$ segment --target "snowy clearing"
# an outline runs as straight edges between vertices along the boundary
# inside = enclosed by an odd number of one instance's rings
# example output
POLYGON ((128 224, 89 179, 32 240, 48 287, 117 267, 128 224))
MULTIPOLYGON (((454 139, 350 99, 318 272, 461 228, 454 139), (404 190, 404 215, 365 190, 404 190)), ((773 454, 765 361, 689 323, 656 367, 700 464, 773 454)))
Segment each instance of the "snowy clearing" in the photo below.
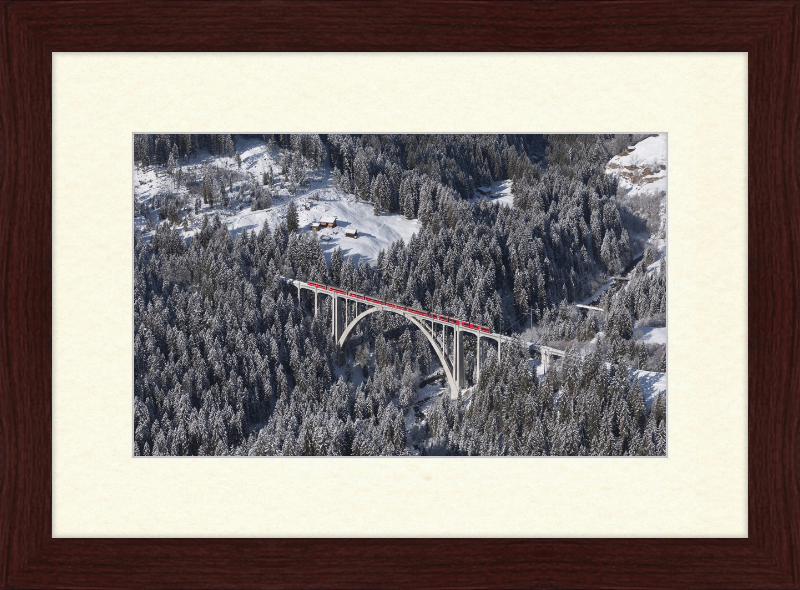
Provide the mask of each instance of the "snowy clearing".
POLYGON ((667 377, 666 373, 654 372, 639 370, 630 370, 629 375, 631 380, 637 378, 641 387, 646 406, 649 408, 658 394, 667 390, 667 377))
POLYGON ((490 203, 501 204, 511 207, 514 207, 514 198, 511 192, 512 182, 510 179, 494 181, 491 185, 482 187, 476 187, 475 196, 471 202, 475 202, 481 198, 486 198, 490 203))
POLYGON ((633 334, 635 340, 647 343, 660 344, 667 344, 667 327, 643 327, 634 329, 633 334))
MULTIPOLYGON (((356 265, 362 259, 374 264, 380 251, 387 248, 401 238, 407 245, 413 234, 422 229, 419 220, 409 220, 398 214, 388 214, 374 215, 372 204, 356 201, 351 195, 344 196, 331 189, 327 188, 315 191, 319 196, 318 202, 306 194, 294 198, 298 213, 299 232, 311 232, 311 224, 326 216, 336 217, 336 227, 321 228, 317 233, 327 262, 337 247, 341 247, 344 257, 352 256, 356 265), (345 232, 352 229, 358 230, 357 238, 346 237, 345 232)), ((234 239, 243 229, 259 231, 266 221, 273 228, 286 218, 288 200, 267 210, 252 211, 248 208, 223 218, 234 239)))
MULTIPOLYGON (((406 219, 403 215, 383 213, 375 217, 372 203, 356 201, 353 194, 344 194, 333 186, 330 167, 309 171, 308 186, 299 189, 296 196, 290 195, 288 189, 277 187, 284 180, 281 173, 281 155, 270 154, 266 143, 256 139, 239 138, 237 148, 240 152, 242 164, 240 169, 234 159, 226 156, 212 156, 206 151, 202 151, 187 164, 182 162, 180 169, 184 175, 200 174, 203 165, 212 165, 235 171, 244 177, 253 177, 260 181, 263 175, 271 170, 274 175, 273 206, 267 209, 253 211, 250 206, 213 207, 203 204, 191 224, 184 228, 179 224, 176 228, 183 238, 188 238, 199 232, 204 214, 212 217, 217 214, 234 239, 244 230, 259 232, 266 222, 272 229, 285 220, 289 201, 293 200, 297 208, 300 232, 311 232, 311 224, 327 216, 336 217, 336 228, 322 228, 318 233, 323 252, 328 262, 336 247, 341 247, 345 257, 352 256, 356 265, 361 259, 374 264, 380 251, 401 239, 407 244, 413 235, 421 230, 420 221, 406 219), (357 238, 345 237, 345 231, 357 229, 357 238)), ((164 170, 148 167, 136 169, 134 173, 134 196, 137 204, 151 203, 158 196, 169 192, 192 200, 196 197, 184 186, 174 187, 172 180, 164 170)), ((151 211, 149 230, 147 220, 139 214, 134 218, 135 227, 146 241, 155 233, 156 213, 151 211)), ((246 180, 231 183, 228 194, 235 196, 246 180)))

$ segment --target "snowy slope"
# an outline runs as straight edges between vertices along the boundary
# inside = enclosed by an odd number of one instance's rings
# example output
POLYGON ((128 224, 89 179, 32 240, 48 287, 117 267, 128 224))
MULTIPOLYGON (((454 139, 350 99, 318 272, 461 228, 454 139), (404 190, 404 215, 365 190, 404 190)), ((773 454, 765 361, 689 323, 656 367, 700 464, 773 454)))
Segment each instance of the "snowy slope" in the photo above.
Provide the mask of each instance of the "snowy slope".
POLYGON ((667 191, 667 134, 659 134, 647 138, 636 144, 633 151, 614 156, 606 166, 606 173, 617 177, 621 188, 627 191, 629 196, 643 192, 667 191))
MULTIPOLYGON (((398 239, 408 242, 413 234, 422 229, 419 220, 409 220, 398 214, 373 215, 373 204, 356 201, 352 194, 343 194, 333 186, 330 168, 309 172, 309 186, 299 190, 297 196, 292 197, 286 188, 277 188, 281 180, 281 154, 271 155, 265 142, 260 140, 239 138, 236 147, 242 158, 241 173, 254 175, 258 179, 271 168, 275 178, 273 206, 266 210, 252 211, 249 206, 238 210, 227 210, 204 205, 191 226, 184 230, 180 225, 176 228, 186 239, 199 231, 204 213, 210 216, 219 213, 221 219, 231 232, 234 240, 243 229, 259 231, 267 222, 272 229, 285 219, 288 202, 294 199, 298 213, 300 232, 309 232, 312 223, 331 215, 337 217, 337 228, 324 228, 318 232, 323 252, 328 260, 338 245, 346 256, 353 256, 356 264, 362 259, 374 263, 379 252, 398 239), (345 238, 345 229, 358 229, 358 238, 345 238)), ((153 167, 134 170, 134 196, 137 203, 147 203, 160 194, 172 189, 172 179, 163 170, 155 171, 153 167)), ((186 164, 183 160, 180 167, 185 174, 200 174, 203 164, 212 164, 240 171, 234 159, 226 156, 212 156, 203 151, 186 164)), ((146 230, 146 219, 136 215, 134 222, 144 239, 150 239, 155 229, 146 230)), ((188 194, 186 188, 182 186, 173 190, 177 195, 188 194)), ((157 221, 155 213, 151 212, 152 228, 157 221)), ((234 183, 232 192, 236 193, 241 183, 234 183)))
MULTIPOLYGON (((667 194, 667 157, 668 139, 666 133, 652 135, 635 144, 634 149, 615 156, 607 164, 606 173, 617 178, 620 188, 625 193, 628 204, 634 206, 634 211, 643 216, 642 209, 636 209, 637 201, 651 199, 653 195, 662 191, 667 194), (636 198, 643 195, 641 199, 636 198)), ((660 223, 652 236, 645 233, 631 235, 632 241, 636 241, 644 247, 649 244, 655 256, 655 261, 648 266, 648 273, 658 272, 662 258, 666 258, 667 244, 667 217, 666 200, 662 198, 657 210, 660 223)), ((662 343, 659 335, 655 341, 646 336, 645 341, 662 343)), ((639 255, 643 252, 637 248, 633 255, 639 255)))
MULTIPOLYGON (((342 196, 332 189, 317 190, 319 201, 303 196, 295 197, 300 232, 310 232, 311 223, 317 222, 324 216, 335 216, 337 227, 321 229, 318 234, 326 260, 330 263, 330 257, 337 246, 341 248, 345 257, 353 255, 356 265, 362 258, 369 262, 376 262, 379 251, 385 249, 396 240, 401 239, 408 243, 412 235, 422 229, 418 220, 407 220, 404 216, 395 214, 383 214, 374 217, 372 204, 357 201, 351 196, 342 196), (354 228, 358 230, 358 238, 345 237, 345 231, 354 228), (310 210, 304 209, 307 203, 310 210)), ((234 238, 244 229, 259 231, 266 221, 273 228, 285 219, 289 197, 284 202, 279 201, 268 210, 252 211, 248 208, 223 218, 234 238)))

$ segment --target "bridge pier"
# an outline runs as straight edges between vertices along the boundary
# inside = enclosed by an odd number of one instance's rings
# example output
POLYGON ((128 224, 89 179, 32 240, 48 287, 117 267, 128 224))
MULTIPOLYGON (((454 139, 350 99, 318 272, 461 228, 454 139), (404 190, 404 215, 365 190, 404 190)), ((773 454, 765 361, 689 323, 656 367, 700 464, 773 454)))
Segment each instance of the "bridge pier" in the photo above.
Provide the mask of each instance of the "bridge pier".
POLYGON ((331 332, 336 340, 336 296, 334 294, 331 298, 331 313, 332 321, 331 328, 332 332, 331 332))
POLYGON ((332 298, 333 299, 332 304, 332 332, 334 339, 338 342, 346 326, 346 322, 342 322, 342 307, 341 303, 344 299, 334 294, 332 298))
POLYGON ((480 361, 481 353, 480 348, 481 338, 480 334, 477 335, 476 354, 477 365, 476 378, 476 384, 480 377, 480 361))
POLYGON ((456 329, 454 341, 455 355, 455 378, 458 388, 462 389, 466 386, 465 373, 463 347, 463 331, 459 329, 456 329))
POLYGON ((347 325, 347 300, 336 295, 333 295, 333 318, 332 322, 334 339, 337 344, 338 351, 337 358, 338 366, 342 366, 346 361, 346 355, 343 349, 339 348, 338 345, 342 334, 347 325), (341 308, 343 303, 346 309, 341 308))

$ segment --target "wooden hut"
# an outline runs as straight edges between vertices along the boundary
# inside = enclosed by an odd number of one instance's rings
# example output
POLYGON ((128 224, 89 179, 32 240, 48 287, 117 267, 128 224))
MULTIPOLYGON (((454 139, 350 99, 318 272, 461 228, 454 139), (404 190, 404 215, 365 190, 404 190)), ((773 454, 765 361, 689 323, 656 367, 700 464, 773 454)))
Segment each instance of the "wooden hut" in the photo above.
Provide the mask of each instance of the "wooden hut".
POLYGON ((336 227, 336 217, 332 216, 326 216, 321 219, 319 223, 320 227, 332 227, 330 228, 336 227))

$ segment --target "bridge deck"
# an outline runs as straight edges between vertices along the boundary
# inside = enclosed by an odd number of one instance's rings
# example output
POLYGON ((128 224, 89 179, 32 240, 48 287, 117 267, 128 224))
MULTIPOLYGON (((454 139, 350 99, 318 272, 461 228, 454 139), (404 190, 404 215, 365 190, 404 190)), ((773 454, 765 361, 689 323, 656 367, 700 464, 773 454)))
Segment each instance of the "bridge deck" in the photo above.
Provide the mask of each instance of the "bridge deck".
MULTIPOLYGON (((382 302, 360 294, 354 295, 343 290, 332 291, 328 288, 321 288, 299 280, 281 277, 282 280, 299 288, 304 288, 319 293, 334 295, 341 298, 384 310, 393 312, 420 321, 429 322, 467 332, 480 337, 493 339, 499 342, 514 344, 520 342, 518 339, 508 336, 492 332, 488 332, 457 323, 459 320, 450 319, 446 320, 431 316, 423 310, 418 310, 422 313, 409 312, 408 306, 403 306, 389 302, 382 302)), ((522 343, 550 355, 563 357, 566 351, 522 340, 522 343)))

